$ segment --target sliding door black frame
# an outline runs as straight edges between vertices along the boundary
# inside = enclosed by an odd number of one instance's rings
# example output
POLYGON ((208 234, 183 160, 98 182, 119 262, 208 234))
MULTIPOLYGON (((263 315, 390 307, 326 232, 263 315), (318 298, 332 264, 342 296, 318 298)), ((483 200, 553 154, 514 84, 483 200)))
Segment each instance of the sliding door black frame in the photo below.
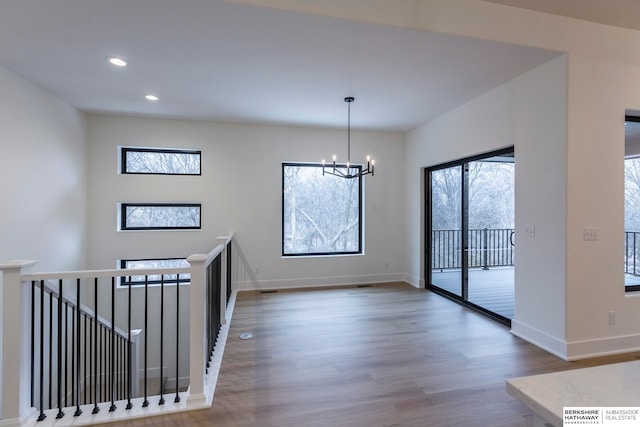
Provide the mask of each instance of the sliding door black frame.
POLYGON ((514 154, 514 146, 477 155, 429 167, 424 169, 425 197, 425 234, 424 238, 425 246, 425 288, 462 305, 506 326, 511 327, 511 319, 468 301, 468 259, 467 255, 468 245, 469 197, 468 193, 469 183, 469 163, 493 157, 514 154), (432 195, 431 172, 458 166, 462 167, 461 192, 461 207, 462 211, 461 220, 461 246, 463 253, 461 257, 462 275, 462 287, 460 296, 432 284, 432 217, 431 205, 432 195))

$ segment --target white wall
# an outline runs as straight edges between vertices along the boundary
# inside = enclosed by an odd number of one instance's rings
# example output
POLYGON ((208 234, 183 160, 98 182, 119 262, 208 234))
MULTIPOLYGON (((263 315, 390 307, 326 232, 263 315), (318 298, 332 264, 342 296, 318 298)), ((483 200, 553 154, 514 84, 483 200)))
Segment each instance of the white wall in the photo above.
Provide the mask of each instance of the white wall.
MULTIPOLYGON (((566 162, 562 164, 555 158, 544 158, 545 149, 528 148, 527 157, 538 158, 540 174, 537 179, 554 180, 557 186, 566 189, 566 216, 564 225, 559 229, 539 230, 563 234, 555 243, 564 248, 531 248, 537 251, 564 251, 566 259, 564 266, 553 281, 558 288, 544 301, 518 301, 516 318, 536 312, 552 312, 553 325, 539 331, 528 331, 539 339, 546 335, 553 351, 565 358, 572 359, 640 349, 640 295, 625 294, 623 271, 623 190, 624 110, 638 110, 640 106, 640 58, 640 31, 618 28, 475 0, 396 0, 391 7, 386 1, 352 0, 347 7, 342 1, 282 0, 233 0, 242 2, 423 30, 435 31, 567 52, 566 162), (585 227, 599 228, 599 241, 585 241, 582 234, 585 227), (609 325, 609 311, 616 312, 616 324, 609 325), (557 303, 563 304, 564 319, 555 309, 557 303)), ((414 191, 407 199, 407 255, 415 265, 420 263, 413 236, 420 228, 411 197, 417 197, 414 191)), ((552 212, 541 212, 539 206, 532 214, 521 212, 516 224, 545 224, 552 212)), ((420 179, 414 169, 408 179, 420 179)), ((481 152, 483 147, 479 144, 475 151, 481 152)), ((542 327, 549 321, 541 318, 542 327)))
POLYGON ((514 332, 560 355, 565 351, 565 237, 563 232, 566 218, 566 192, 563 170, 566 163, 566 57, 563 56, 533 70, 445 115, 415 130, 408 135, 405 159, 407 167, 406 192, 408 225, 405 233, 412 256, 407 257, 406 271, 412 276, 424 278, 424 256, 415 256, 424 253, 424 233, 412 233, 411 229, 424 224, 424 185, 420 185, 423 168, 510 146, 515 146, 516 180, 515 184, 516 200, 515 225, 516 233, 516 309, 512 327, 514 332), (535 238, 523 238, 524 225, 533 225, 537 228, 535 238))
POLYGON ((281 251, 281 162, 286 161, 319 161, 335 152, 346 155, 346 131, 289 127, 213 123, 205 122, 92 115, 88 117, 89 129, 89 257, 92 268, 113 268, 118 258, 186 256, 195 253, 206 253, 216 246, 215 238, 232 230, 236 232, 236 246, 248 272, 241 286, 260 289, 402 280, 403 267, 403 221, 404 213, 403 176, 404 146, 402 134, 352 131, 352 160, 363 159, 368 152, 377 158, 376 175, 365 177, 365 254, 360 256, 282 259, 281 251), (117 232, 116 209, 118 202, 136 202, 167 201, 202 202, 202 231, 139 232, 117 232), (117 174, 118 145, 189 148, 202 150, 202 176, 142 176, 117 174))
MULTIPOLYGON (((0 160, 0 196, 2 200, 0 212, 0 263, 18 259, 39 260, 39 270, 78 269, 84 267, 86 246, 84 235, 86 219, 85 141, 86 135, 84 115, 51 95, 4 68, 0 66, 0 160)), ((0 336, 5 333, 4 316, 0 316, 0 336)), ((3 303, 2 276, 0 272, 0 307, 3 303)), ((4 350, 0 341, 0 366, 3 366, 4 350)), ((20 330, 19 325, 12 325, 13 330, 20 330)), ((0 384, 4 374, 0 370, 0 384)))
POLYGON ((0 67, 0 147, 2 162, 0 169, 0 194, 2 198, 2 208, 0 212, 0 262, 17 259, 34 259, 40 261, 37 267, 40 271, 60 269, 77 269, 84 266, 85 258, 86 178, 85 119, 83 114, 46 92, 26 81, 4 68, 0 67))

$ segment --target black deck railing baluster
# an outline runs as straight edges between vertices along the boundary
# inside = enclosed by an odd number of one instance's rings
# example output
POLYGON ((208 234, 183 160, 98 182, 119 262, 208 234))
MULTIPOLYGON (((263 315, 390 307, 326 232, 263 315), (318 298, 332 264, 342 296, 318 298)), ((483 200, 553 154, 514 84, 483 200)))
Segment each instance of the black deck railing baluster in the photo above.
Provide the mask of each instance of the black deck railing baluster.
POLYGON ((633 274, 636 275, 637 273, 636 268, 637 252, 637 248, 636 241, 637 233, 634 232, 633 235, 633 274))
POLYGON ((111 344, 111 356, 110 361, 111 365, 110 380, 110 389, 111 405, 108 412, 114 412, 117 408, 115 404, 115 353, 114 355, 115 347, 115 281, 115 277, 111 277, 111 332, 110 336, 111 344))
POLYGON ((55 419, 59 419, 64 416, 64 412, 62 410, 62 343, 62 323, 63 301, 63 282, 61 278, 59 281, 58 298, 58 315, 57 348, 57 370, 58 374, 57 385, 57 396, 58 412, 55 419))
POLYGON ((482 232, 482 250, 483 260, 482 265, 483 269, 487 270, 489 269, 488 262, 488 229, 484 228, 482 232))
MULTIPOLYGON (((161 275, 160 292, 160 394, 159 405, 163 405, 165 403, 164 394, 163 366, 164 344, 164 290, 165 274, 161 275)), ((175 286, 179 286, 178 281, 175 286)))
POLYGON ((180 333, 179 322, 180 317, 179 315, 179 311, 180 278, 180 274, 177 274, 176 287, 176 382, 175 389, 176 395, 173 402, 177 403, 180 402, 179 389, 179 337, 180 333))
POLYGON ((148 337, 149 333, 148 326, 148 275, 145 275, 144 294, 144 355, 144 399, 142 405, 143 407, 147 407, 149 404, 147 397, 147 375, 148 369, 147 365, 148 359, 148 337))
POLYGON ((80 363, 81 353, 81 335, 80 331, 81 327, 81 318, 80 320, 81 313, 80 309, 81 293, 81 282, 80 278, 77 279, 76 300, 76 309, 77 331, 76 354, 76 399, 76 410, 74 414, 76 417, 81 415, 82 411, 80 408, 80 378, 81 374, 80 369, 81 361, 80 363))
POLYGON ((94 346, 94 355, 93 366, 94 380, 93 378, 94 386, 94 390, 93 394, 94 402, 94 407, 91 414, 95 414, 99 413, 98 400, 98 358, 99 360, 98 345, 99 341, 98 332, 98 280, 97 276, 94 280, 94 312, 93 329, 95 337, 94 346))
POLYGON ((468 235, 469 246, 465 255, 460 246, 461 238, 461 230, 432 230, 431 245, 431 256, 432 270, 461 269, 461 256, 466 256, 470 267, 487 269, 491 267, 508 266, 513 266, 513 247, 510 242, 510 236, 514 229, 470 229, 468 235))

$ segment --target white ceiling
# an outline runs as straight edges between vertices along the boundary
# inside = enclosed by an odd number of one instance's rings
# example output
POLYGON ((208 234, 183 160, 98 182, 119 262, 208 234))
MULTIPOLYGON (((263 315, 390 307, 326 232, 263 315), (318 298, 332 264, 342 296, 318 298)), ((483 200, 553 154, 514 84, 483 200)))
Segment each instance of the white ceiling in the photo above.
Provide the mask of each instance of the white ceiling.
POLYGON ((548 13, 588 21, 609 25, 632 29, 640 29, 640 0, 485 0, 485 1, 548 13))
POLYGON ((352 109, 352 127, 380 130, 409 130, 555 57, 559 53, 506 44, 278 10, 216 0, 3 0, 0 4, 0 64, 83 111, 227 121, 340 127, 346 124, 345 96, 357 97, 352 109), (121 56, 130 62, 126 69, 116 69, 104 60, 109 55, 121 56), (160 101, 152 103, 142 97, 147 93, 158 94, 160 101))

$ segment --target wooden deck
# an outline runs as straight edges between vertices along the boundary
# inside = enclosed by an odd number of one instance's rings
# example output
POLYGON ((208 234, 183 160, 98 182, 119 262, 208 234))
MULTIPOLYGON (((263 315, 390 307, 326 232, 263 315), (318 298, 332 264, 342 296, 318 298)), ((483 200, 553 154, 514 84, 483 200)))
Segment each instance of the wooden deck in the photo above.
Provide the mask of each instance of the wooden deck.
MULTIPOLYGON (((473 303, 509 319, 513 319, 515 311, 514 309, 515 299, 514 267, 496 267, 488 270, 476 269, 469 270, 469 301, 473 303)), ((441 272, 433 272, 433 277, 432 284, 459 296, 461 295, 461 285, 460 270, 448 270, 441 272)))

